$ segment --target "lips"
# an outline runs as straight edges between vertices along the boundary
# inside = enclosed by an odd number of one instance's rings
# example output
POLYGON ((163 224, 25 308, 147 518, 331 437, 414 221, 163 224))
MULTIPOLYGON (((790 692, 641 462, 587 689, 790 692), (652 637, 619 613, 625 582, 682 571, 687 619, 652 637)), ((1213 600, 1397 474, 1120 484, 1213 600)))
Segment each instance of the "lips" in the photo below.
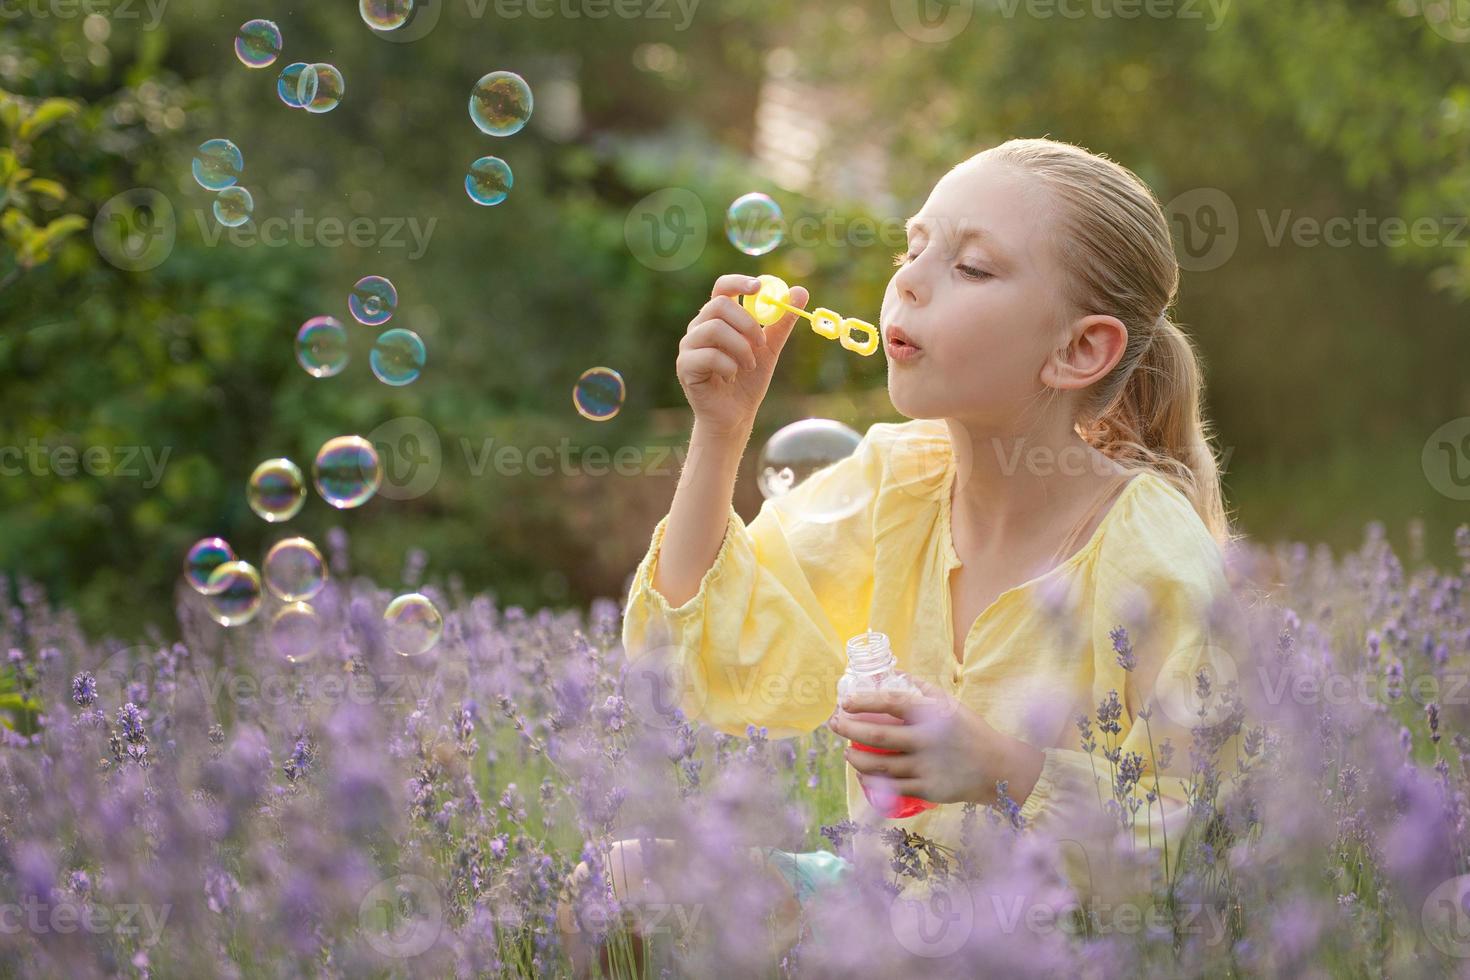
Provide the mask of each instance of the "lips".
POLYGON ((897 326, 890 326, 887 331, 886 342, 899 347, 903 347, 912 348, 916 350, 921 349, 906 332, 897 326))

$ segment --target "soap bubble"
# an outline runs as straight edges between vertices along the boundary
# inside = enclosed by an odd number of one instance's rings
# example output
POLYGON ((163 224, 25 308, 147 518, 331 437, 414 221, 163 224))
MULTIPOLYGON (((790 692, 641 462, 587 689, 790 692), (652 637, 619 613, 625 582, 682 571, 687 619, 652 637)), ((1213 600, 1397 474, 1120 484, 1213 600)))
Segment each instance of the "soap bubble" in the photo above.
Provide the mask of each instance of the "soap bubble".
POLYGON ((581 416, 594 421, 607 421, 618 415, 626 393, 624 381, 618 371, 605 367, 594 367, 584 372, 575 383, 573 394, 574 405, 581 416))
POLYGON ((270 591, 284 601, 293 602, 311 599, 319 593, 325 584, 327 571, 321 552, 313 542, 303 537, 291 537, 278 542, 269 550, 263 563, 265 582, 270 591))
POLYGON ((277 458, 264 461, 254 470, 248 482, 247 499, 252 510, 267 522, 276 523, 288 521, 298 513, 304 504, 306 489, 302 472, 294 462, 285 458, 277 458))
POLYGON ((361 279, 355 284, 349 297, 349 308, 352 316, 360 323, 370 326, 381 325, 391 319, 396 309, 398 294, 392 282, 382 276, 368 276, 361 279))
POLYGON ((324 63, 318 63, 310 66, 316 78, 316 90, 311 100, 303 104, 308 112, 319 114, 328 112, 336 108, 345 94, 345 81, 340 71, 334 66, 324 63))
POLYGON ((419 377, 426 360, 426 348, 420 337, 410 329, 395 328, 384 332, 378 337, 370 356, 371 367, 374 374, 383 383, 395 386, 403 386, 411 383, 419 377))
POLYGON ((213 206, 215 217, 225 227, 239 227, 248 221, 253 213, 253 197, 247 189, 239 186, 230 186, 218 193, 213 206))
POLYGON ((475 203, 485 206, 495 205, 505 200, 513 183, 513 176, 510 167, 498 157, 488 156, 476 160, 471 166, 465 181, 466 190, 469 196, 475 203))
POLYGON ((489 135, 508 136, 518 132, 531 116, 533 103, 531 89, 522 77, 510 71, 496 71, 484 76, 476 84, 469 100, 469 112, 472 120, 481 131, 489 135))
POLYGON ((373 497, 381 484, 382 468, 378 453, 372 444, 360 436, 350 435, 337 437, 327 441, 321 448, 314 462, 314 481, 319 494, 333 507, 344 509, 359 507, 373 497))
POLYGON ((219 138, 209 140, 200 145, 192 164, 193 175, 201 187, 212 192, 218 192, 236 184, 243 170, 243 156, 237 146, 230 140, 219 138))
POLYGON ((282 72, 278 80, 277 89, 278 95, 282 102, 291 108, 303 108, 315 99, 318 87, 318 78, 315 66, 299 62, 287 66, 282 72))
POLYGON ((210 615, 221 625, 228 627, 244 624, 254 618, 262 603, 261 581, 258 571, 247 562, 237 560, 222 564, 212 573, 208 581, 205 602, 210 615))
POLYGON ((373 30, 394 30, 403 26, 413 13, 414 5, 413 0, 360 0, 359 8, 362 19, 373 30))
POLYGON ((264 68, 274 63, 282 50, 282 35, 276 24, 268 20, 256 19, 247 22, 240 27, 235 42, 235 50, 238 58, 246 66, 252 68, 264 68))
POLYGON ((322 637, 322 624, 320 618, 312 606, 304 602, 296 602, 282 608, 273 617, 269 631, 269 641, 276 654, 292 664, 300 663, 315 656, 319 649, 322 637))
POLYGON ((184 572, 186 580, 192 588, 201 593, 206 593, 210 574, 222 564, 236 560, 236 556, 228 542, 218 537, 209 537, 197 541, 187 552, 184 562, 184 572))
POLYGON ((784 219, 779 205, 767 195, 759 192, 745 194, 732 203, 726 213, 726 235, 733 245, 747 255, 758 256, 766 254, 780 245, 784 237, 784 219))
POLYGON ((306 372, 316 378, 331 377, 341 373, 349 359, 347 332, 341 322, 330 316, 317 316, 306 321, 299 330, 296 339, 296 352, 297 360, 306 372))
POLYGON ((395 598, 384 613, 388 644, 393 651, 401 656, 412 657, 425 653, 437 643, 442 633, 443 618, 433 602, 421 593, 409 593, 395 598))
MULTIPOLYGON (((816 472, 852 454, 861 441, 860 434, 842 423, 828 419, 808 418, 787 425, 771 436, 760 453, 757 466, 757 483, 761 493, 768 500, 779 501, 816 472)), ((792 500, 799 500, 799 518, 818 523, 829 523, 851 515, 862 509, 871 498, 872 488, 859 484, 841 488, 829 487, 784 501, 780 506, 793 505, 792 500)))

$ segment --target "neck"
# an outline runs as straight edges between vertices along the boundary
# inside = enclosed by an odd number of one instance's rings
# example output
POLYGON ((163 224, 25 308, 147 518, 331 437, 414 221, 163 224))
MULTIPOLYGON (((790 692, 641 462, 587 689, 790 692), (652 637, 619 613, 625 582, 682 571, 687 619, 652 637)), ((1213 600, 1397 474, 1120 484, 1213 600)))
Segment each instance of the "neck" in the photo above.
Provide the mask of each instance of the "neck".
POLYGON ((1101 491, 1103 485, 1126 470, 1091 446, 1063 419, 1045 420, 1014 428, 981 425, 960 419, 947 419, 957 470, 951 498, 952 524, 956 538, 985 543, 985 550, 1005 549, 1059 533, 1061 515, 1078 512, 1101 491))

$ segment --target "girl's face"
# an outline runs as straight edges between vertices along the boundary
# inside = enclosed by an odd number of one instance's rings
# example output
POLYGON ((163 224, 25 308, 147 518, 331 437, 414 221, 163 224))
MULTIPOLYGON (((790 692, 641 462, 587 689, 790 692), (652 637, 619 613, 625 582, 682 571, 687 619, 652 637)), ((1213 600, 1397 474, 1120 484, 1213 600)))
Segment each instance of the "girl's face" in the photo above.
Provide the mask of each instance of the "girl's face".
POLYGON ((1065 283, 1044 237, 1054 218, 1039 186, 1015 169, 983 158, 966 162, 942 178, 908 228, 908 248, 886 290, 880 319, 892 403, 906 418, 953 418, 984 429, 1008 429, 1021 412, 1044 392, 1042 368, 1060 344, 1065 283))

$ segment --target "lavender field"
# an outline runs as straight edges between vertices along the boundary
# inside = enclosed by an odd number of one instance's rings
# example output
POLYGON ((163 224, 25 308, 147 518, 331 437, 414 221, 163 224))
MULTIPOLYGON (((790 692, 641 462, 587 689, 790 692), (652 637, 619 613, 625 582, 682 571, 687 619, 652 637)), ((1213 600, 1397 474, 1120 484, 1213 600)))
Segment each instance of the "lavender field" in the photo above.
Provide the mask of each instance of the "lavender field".
MULTIPOLYGON (((350 573, 343 534, 333 535, 333 578, 316 605, 328 629, 317 656, 291 665, 274 654, 256 625, 226 631, 202 614, 190 590, 180 590, 181 642, 132 645, 87 636, 29 583, 3 617, 7 722, 0 759, 0 967, 9 977, 570 976, 573 942, 602 950, 589 969, 617 976, 1470 976, 1466 689, 1470 658, 1470 527, 1458 530, 1459 569, 1403 561, 1373 524, 1359 549, 1339 557, 1303 546, 1239 547, 1229 558, 1233 579, 1251 614, 1252 654, 1231 683, 1199 679, 1202 725, 1189 747, 1194 788, 1189 832, 1174 868, 1126 846, 1088 856, 1097 878, 1082 885, 1063 876, 1056 852, 1001 807, 976 811, 966 851, 845 820, 840 740, 821 729, 795 740, 713 731, 663 706, 678 698, 620 648, 618 603, 604 599, 582 613, 503 608, 454 584, 421 586, 447 612, 443 641, 421 658, 394 656, 379 633, 388 591, 350 573), (776 894, 741 856, 751 844, 849 853, 855 834, 879 834, 892 857, 888 867, 865 867, 796 923, 774 915, 776 894), (609 888, 608 848, 617 839, 678 839, 656 880, 624 903, 609 888), (1216 752, 1231 734, 1239 752, 1216 752)), ((1084 724, 1121 798, 1138 777, 1110 749, 1109 705, 1084 724)), ((1101 795, 1098 818, 1120 831, 1132 815, 1101 795)))

